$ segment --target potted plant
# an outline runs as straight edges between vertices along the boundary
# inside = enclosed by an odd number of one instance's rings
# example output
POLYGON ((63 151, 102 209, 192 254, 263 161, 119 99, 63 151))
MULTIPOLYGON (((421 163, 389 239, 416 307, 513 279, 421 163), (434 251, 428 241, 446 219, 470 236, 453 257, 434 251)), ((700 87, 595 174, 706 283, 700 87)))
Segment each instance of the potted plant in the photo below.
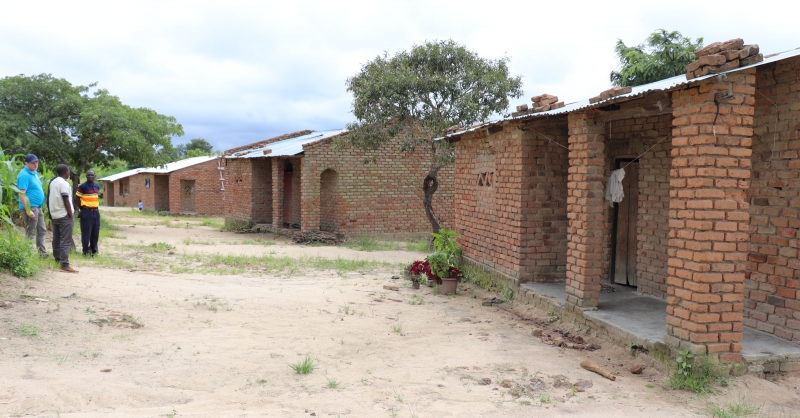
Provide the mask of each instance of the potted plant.
POLYGON ((415 261, 408 272, 414 277, 421 278, 423 274, 429 279, 436 282, 440 285, 440 293, 446 294, 455 293, 457 289, 457 284, 461 281, 463 274, 456 266, 461 255, 461 250, 456 246, 455 238, 459 235, 454 231, 445 229, 441 229, 439 233, 434 233, 433 247, 435 251, 431 254, 423 261, 415 261))
POLYGON ((430 273, 430 264, 426 261, 414 261, 408 270, 412 283, 412 287, 419 290, 421 282, 429 280, 428 278, 430 273))

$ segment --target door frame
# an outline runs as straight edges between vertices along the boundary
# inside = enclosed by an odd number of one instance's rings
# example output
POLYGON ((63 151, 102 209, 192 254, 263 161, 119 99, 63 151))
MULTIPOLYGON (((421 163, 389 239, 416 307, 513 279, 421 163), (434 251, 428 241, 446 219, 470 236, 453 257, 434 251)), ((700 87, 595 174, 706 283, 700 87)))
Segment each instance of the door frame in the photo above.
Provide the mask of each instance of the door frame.
MULTIPOLYGON (((614 203, 613 216, 612 214, 611 237, 611 250, 608 277, 608 283, 612 285, 618 284, 621 285, 623 284, 616 283, 614 279, 614 274, 616 267, 618 218, 619 216, 619 203, 614 203)), ((614 159, 613 171, 622 167, 622 166, 631 162, 636 162, 637 164, 641 162, 639 158, 629 157, 618 157, 614 159)), ((638 280, 636 286, 624 285, 625 286, 638 288, 638 280)), ((638 222, 638 214, 637 212, 636 222, 638 222)))

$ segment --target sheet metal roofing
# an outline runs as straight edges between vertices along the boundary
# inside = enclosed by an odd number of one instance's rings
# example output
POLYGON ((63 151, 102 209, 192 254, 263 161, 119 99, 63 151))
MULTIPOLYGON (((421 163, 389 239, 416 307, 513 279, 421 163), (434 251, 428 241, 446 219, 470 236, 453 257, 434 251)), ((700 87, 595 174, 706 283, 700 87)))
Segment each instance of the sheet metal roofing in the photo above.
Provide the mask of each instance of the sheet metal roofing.
MULTIPOLYGON (((695 78, 691 80, 687 80, 685 75, 681 75, 639 86, 633 87, 631 92, 594 103, 590 103, 588 99, 578 101, 567 104, 562 108, 504 119, 490 121, 476 125, 464 130, 451 133, 439 139, 445 139, 459 136, 492 125, 498 124, 506 121, 530 119, 553 115, 566 114, 583 109, 606 105, 610 103, 615 103, 644 95, 646 93, 656 91, 667 91, 679 86, 688 84, 714 77, 718 77, 721 74, 711 74, 704 76, 695 78)), ((800 55, 800 48, 776 54, 764 59, 763 61, 749 66, 741 67, 722 73, 723 74, 732 73, 747 68, 757 67, 763 65, 786 59, 800 55)))
POLYGON ((218 158, 213 156, 204 156, 200 157, 195 157, 182 160, 156 167, 147 167, 134 169, 119 173, 96 180, 98 181, 114 181, 142 173, 146 173, 165 174, 209 161, 218 158))
POLYGON ((240 158, 252 158, 296 155, 303 152, 303 145, 338 135, 346 131, 343 129, 337 129, 335 130, 317 131, 304 135, 267 144, 263 146, 249 150, 241 151, 225 157, 233 159, 240 158))

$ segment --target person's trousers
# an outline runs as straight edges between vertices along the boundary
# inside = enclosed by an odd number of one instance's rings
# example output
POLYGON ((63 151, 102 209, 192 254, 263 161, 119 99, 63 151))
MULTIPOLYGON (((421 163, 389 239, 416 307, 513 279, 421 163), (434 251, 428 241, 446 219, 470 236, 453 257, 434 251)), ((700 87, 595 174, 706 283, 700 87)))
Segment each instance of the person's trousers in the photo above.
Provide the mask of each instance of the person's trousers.
POLYGON ((35 240, 35 245, 40 255, 46 256, 47 252, 45 246, 45 240, 46 230, 44 214, 42 208, 38 207, 39 208, 30 208, 34 216, 30 218, 24 209, 22 211, 24 219, 26 223, 26 236, 28 239, 35 240))
POLYGON ((95 255, 98 251, 98 243, 100 227, 100 212, 96 209, 81 209, 80 216, 80 227, 81 233, 82 251, 84 255, 95 255))
POLYGON ((53 238, 53 252, 54 258, 60 262, 62 267, 69 267, 69 256, 72 245, 72 237, 74 225, 74 219, 67 216, 52 220, 53 238))

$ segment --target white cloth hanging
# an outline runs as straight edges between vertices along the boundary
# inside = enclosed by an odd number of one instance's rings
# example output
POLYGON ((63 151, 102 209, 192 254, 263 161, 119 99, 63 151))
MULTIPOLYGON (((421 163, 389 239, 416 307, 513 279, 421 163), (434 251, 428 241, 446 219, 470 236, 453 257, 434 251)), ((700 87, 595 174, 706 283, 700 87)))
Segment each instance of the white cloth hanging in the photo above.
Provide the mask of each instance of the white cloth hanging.
POLYGON ((606 199, 612 207, 615 202, 620 202, 623 200, 624 196, 622 181, 624 179, 625 173, 624 169, 621 168, 611 172, 607 187, 606 195, 606 199))

